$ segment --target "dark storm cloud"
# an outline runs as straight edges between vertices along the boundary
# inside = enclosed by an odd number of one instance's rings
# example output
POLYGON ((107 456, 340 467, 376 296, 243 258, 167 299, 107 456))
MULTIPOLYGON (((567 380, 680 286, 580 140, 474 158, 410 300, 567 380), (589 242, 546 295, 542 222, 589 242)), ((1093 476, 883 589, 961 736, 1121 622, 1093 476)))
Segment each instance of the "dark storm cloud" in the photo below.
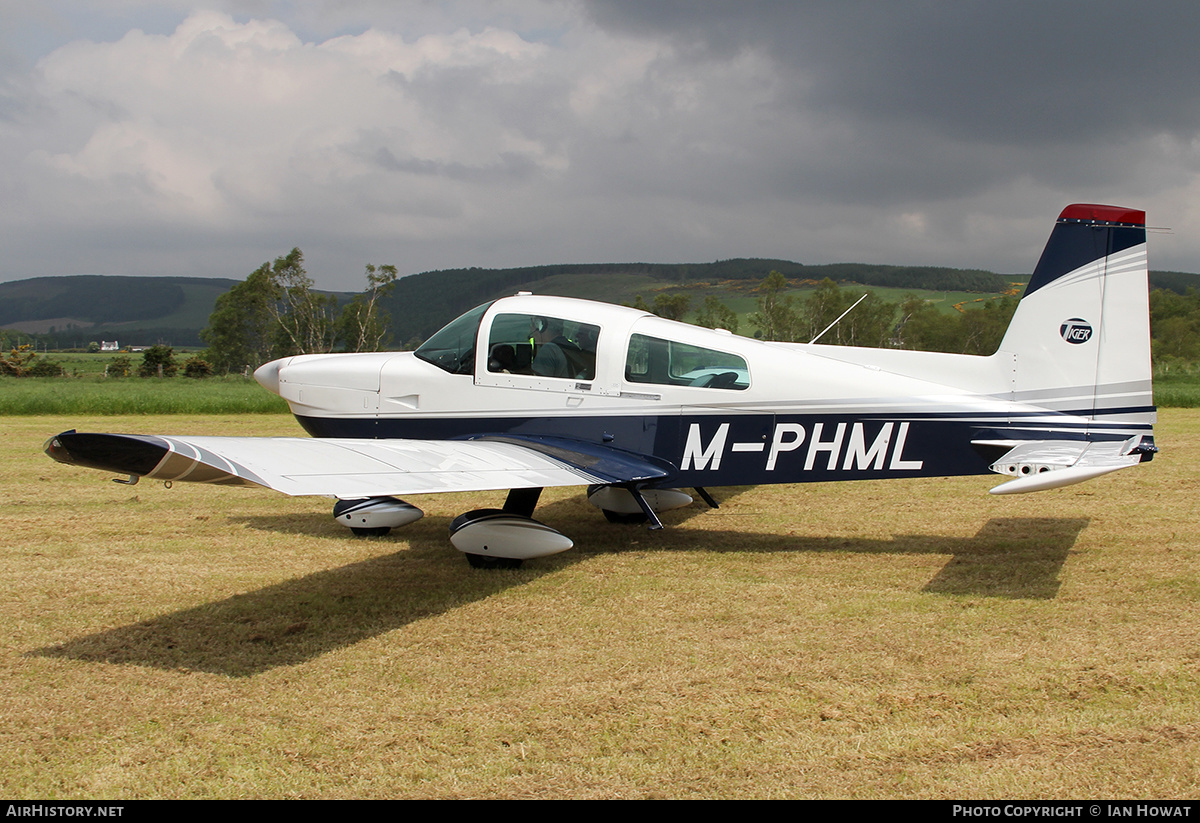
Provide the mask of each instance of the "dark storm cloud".
POLYGON ((677 43, 681 61, 727 61, 745 50, 769 56, 778 71, 777 118, 818 131, 815 141, 797 144, 796 166, 782 174, 766 173, 777 186, 817 191, 840 200, 934 198, 974 192, 1003 179, 1026 174, 1050 185, 1075 186, 1115 181, 1138 166, 1129 154, 1137 140, 1190 143, 1200 126, 1200 68, 1193 37, 1200 21, 1200 6, 1183 3, 1054 2, 1050 3, 877 2, 696 4, 683 2, 643 3, 595 0, 586 6, 595 22, 613 32, 677 43))
POLYGON ((819 112, 870 120, 925 123, 959 138, 1022 143, 1060 142, 1073 136, 1124 135, 1162 131, 1188 137, 1200 126, 1200 66, 1195 43, 1200 4, 1172 2, 918 2, 914 3, 840 2, 701 4, 682 2, 642 3, 595 0, 586 5, 598 24, 629 34, 671 38, 686 46, 688 53, 722 59, 742 49, 763 49, 790 74, 792 103, 819 112))

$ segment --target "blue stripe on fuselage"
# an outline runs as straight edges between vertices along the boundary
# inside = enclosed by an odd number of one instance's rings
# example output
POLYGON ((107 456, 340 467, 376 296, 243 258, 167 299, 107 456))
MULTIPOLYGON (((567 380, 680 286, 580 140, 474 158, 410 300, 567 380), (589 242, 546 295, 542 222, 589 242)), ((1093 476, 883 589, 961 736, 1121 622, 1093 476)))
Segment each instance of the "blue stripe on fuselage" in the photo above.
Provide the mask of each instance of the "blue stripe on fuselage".
POLYGON ((982 454, 971 445, 971 440, 1112 440, 1128 438, 1128 432, 1086 433, 1086 421, 1066 417, 1051 424, 1052 412, 1029 420, 909 416, 904 415, 764 414, 621 416, 421 418, 403 417, 370 419, 297 417, 302 426, 314 437, 385 439, 390 438, 443 440, 503 436, 565 438, 665 460, 679 469, 658 486, 718 486, 984 474, 998 454, 982 454))

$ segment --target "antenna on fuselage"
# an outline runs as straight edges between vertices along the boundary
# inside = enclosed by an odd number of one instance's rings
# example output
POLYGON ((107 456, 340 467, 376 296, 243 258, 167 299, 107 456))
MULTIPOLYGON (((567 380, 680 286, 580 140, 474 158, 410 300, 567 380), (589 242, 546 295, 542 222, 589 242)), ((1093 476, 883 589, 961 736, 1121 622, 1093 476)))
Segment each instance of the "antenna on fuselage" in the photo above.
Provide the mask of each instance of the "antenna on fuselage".
POLYGON ((809 341, 809 345, 814 343, 827 332, 831 329, 855 308, 860 303, 868 296, 868 293, 864 293, 864 295, 860 298, 822 331, 811 340, 809 341))

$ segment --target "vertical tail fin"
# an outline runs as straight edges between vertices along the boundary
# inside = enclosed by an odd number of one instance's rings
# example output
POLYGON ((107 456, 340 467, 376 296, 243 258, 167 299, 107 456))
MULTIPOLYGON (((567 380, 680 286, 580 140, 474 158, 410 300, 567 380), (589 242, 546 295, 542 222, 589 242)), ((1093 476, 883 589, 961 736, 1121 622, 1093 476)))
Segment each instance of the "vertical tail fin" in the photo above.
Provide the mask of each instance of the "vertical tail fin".
POLYGON ((1103 205, 1070 205, 1060 215, 996 356, 1012 358, 1012 399, 1089 417, 1098 423, 1143 424, 1155 421, 1151 377, 1145 212, 1103 205))

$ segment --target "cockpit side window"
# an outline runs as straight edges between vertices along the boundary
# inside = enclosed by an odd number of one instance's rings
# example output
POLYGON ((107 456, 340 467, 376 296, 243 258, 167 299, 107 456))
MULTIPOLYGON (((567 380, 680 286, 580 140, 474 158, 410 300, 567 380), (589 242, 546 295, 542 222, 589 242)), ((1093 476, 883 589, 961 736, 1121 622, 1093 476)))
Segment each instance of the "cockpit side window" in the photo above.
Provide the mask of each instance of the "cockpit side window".
POLYGON ((497 373, 522 374, 588 380, 594 379, 596 371, 596 352, 600 326, 540 315, 518 314, 499 314, 492 322, 488 345, 488 370, 497 373))
POLYGON ((738 355, 635 333, 630 339, 627 355, 625 375, 628 382, 736 390, 746 390, 750 384, 747 362, 738 355))
POLYGON ((476 338, 482 317, 491 304, 487 303, 472 310, 452 321, 432 336, 415 351, 416 356, 453 374, 473 374, 476 338))

